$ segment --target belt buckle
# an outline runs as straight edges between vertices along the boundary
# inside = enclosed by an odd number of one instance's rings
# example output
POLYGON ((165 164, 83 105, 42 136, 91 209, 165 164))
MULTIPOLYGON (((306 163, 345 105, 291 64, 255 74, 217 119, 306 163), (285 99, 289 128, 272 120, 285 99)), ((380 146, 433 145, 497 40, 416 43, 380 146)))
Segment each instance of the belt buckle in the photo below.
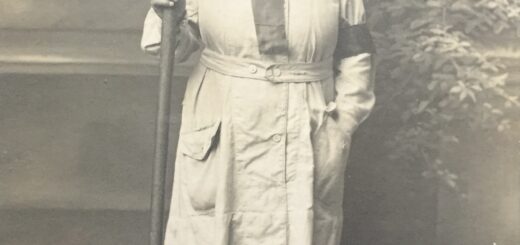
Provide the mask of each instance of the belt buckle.
POLYGON ((278 65, 271 65, 267 67, 265 71, 265 76, 267 80, 272 81, 277 81, 276 79, 282 75, 282 71, 278 65))

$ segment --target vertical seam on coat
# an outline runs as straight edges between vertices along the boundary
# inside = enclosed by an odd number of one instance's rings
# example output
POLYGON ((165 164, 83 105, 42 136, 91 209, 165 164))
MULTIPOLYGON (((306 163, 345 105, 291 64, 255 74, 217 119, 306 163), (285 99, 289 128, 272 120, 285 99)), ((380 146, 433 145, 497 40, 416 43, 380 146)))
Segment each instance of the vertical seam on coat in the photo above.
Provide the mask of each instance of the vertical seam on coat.
POLYGON ((287 183, 288 153, 287 149, 288 145, 288 135, 287 130, 288 132, 289 114, 289 108, 290 84, 285 82, 284 87, 284 94, 285 98, 284 103, 285 103, 284 108, 285 117, 284 134, 284 149, 283 153, 284 165, 284 183, 286 202, 285 201, 286 207, 286 226, 285 224, 286 232, 285 231, 286 239, 286 244, 289 244, 289 235, 290 231, 289 226, 290 226, 289 221, 290 223, 289 204, 288 187, 287 183))

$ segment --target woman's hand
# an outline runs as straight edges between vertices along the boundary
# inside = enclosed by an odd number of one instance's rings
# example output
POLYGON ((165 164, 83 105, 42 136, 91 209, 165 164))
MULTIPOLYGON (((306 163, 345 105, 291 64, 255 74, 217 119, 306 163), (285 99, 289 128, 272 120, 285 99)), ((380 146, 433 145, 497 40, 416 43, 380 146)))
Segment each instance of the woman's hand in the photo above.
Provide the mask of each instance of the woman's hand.
POLYGON ((160 10, 164 8, 174 7, 177 0, 151 0, 151 3, 153 7, 157 10, 160 10))
POLYGON ((151 0, 151 4, 156 13, 162 18, 163 14, 163 10, 166 8, 171 8, 175 6, 175 3, 179 0, 151 0))

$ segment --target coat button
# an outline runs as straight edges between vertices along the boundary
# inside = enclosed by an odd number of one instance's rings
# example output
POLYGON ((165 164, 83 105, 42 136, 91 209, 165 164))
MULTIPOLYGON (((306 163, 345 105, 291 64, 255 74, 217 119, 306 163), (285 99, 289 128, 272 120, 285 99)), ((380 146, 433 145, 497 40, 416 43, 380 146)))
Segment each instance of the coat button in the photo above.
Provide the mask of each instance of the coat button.
POLYGON ((280 142, 282 140, 282 136, 279 134, 277 134, 273 136, 272 140, 275 142, 280 142))
POLYGON ((282 73, 280 69, 276 68, 273 70, 273 75, 277 77, 281 76, 282 73))
POLYGON ((258 68, 254 65, 250 65, 249 67, 249 71, 251 74, 255 74, 258 70, 258 68))

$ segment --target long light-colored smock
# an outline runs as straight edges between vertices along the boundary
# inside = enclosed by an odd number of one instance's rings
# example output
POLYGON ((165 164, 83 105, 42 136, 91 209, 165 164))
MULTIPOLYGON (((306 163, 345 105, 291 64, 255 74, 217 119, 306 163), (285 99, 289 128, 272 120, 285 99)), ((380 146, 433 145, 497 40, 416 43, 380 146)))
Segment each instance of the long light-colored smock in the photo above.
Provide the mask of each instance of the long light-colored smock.
MULTIPOLYGON (((365 9, 361 0, 188 0, 185 20, 182 25, 176 56, 182 59, 199 47, 203 47, 201 58, 189 79, 183 101, 182 123, 175 165, 175 174, 171 208, 166 233, 165 245, 336 245, 340 243, 343 217, 342 211, 344 176, 351 134, 368 115, 374 104, 373 86, 370 73, 372 48, 369 33, 365 24, 365 9)), ((147 52, 156 53, 160 46, 160 19, 152 9, 146 21, 142 45, 147 52)))

